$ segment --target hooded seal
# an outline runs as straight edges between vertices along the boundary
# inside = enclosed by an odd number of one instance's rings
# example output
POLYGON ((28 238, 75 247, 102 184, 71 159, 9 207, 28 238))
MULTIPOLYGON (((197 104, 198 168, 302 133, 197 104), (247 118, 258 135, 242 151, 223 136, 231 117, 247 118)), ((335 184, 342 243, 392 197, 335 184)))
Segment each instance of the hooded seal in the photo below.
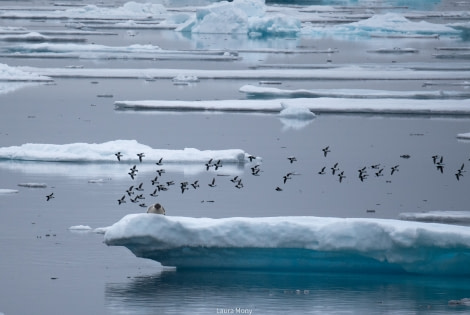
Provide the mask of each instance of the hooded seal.
POLYGON ((155 204, 150 206, 149 205, 147 212, 148 213, 162 214, 165 215, 165 209, 158 203, 155 204))

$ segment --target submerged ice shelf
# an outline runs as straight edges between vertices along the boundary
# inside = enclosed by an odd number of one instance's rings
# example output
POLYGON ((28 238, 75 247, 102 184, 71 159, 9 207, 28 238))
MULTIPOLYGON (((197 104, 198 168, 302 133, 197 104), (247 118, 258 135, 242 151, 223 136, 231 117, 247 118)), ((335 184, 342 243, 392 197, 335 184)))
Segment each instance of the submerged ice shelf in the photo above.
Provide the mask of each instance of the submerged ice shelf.
POLYGON ((105 230, 105 243, 112 246, 124 246, 131 250, 136 256, 156 260, 166 266, 175 266, 180 269, 262 269, 300 271, 342 271, 392 273, 408 273, 469 276, 470 272, 467 267, 470 262, 470 231, 465 227, 384 219, 301 217, 226 218, 222 219, 175 217, 150 214, 130 214, 105 230))

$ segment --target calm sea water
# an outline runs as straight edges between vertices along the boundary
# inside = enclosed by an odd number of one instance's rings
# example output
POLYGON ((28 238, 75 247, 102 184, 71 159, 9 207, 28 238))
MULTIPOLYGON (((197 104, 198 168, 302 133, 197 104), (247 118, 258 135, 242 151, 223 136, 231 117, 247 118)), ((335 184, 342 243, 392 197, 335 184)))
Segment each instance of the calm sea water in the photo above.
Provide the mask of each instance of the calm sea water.
MULTIPOLYGON (((276 114, 192 112, 149 112, 115 111, 114 100, 159 99, 244 99, 237 89, 245 84, 258 84, 252 81, 209 80, 183 87, 164 81, 109 79, 56 79, 53 85, 35 85, 0 95, 0 146, 11 146, 30 142, 63 144, 77 142, 97 143, 120 139, 132 139, 155 148, 241 149, 263 158, 261 177, 252 176, 248 166, 217 174, 222 175, 237 175, 243 178, 244 188, 239 190, 234 188, 228 177, 206 172, 192 172, 184 166, 166 171, 165 178, 174 182, 200 180, 202 189, 183 194, 175 187, 158 198, 169 215, 207 217, 300 215, 350 217, 397 218, 399 213, 438 210, 467 210, 470 200, 468 179, 457 181, 453 173, 470 158, 470 143, 455 139, 458 133, 469 132, 470 117, 363 115, 319 115, 312 121, 304 123, 280 119, 276 114), (379 163, 388 170, 393 165, 400 164, 400 172, 361 182, 357 177, 357 169, 379 163), (443 175, 435 169, 431 157, 434 153, 445 156, 446 165, 443 175), (328 171, 337 162, 347 177, 342 183, 328 171), (281 182, 287 171, 300 173, 287 184, 281 182), (206 185, 215 176, 219 186, 212 190, 206 185), (326 159, 320 150, 328 144, 332 151, 326 159), (286 158, 295 155, 298 161, 291 165, 286 158), (325 165, 328 173, 322 176, 317 173, 325 165), (275 192, 275 186, 282 186, 283 192, 275 192), (108 93, 110 98, 97 97, 108 93), (400 158, 409 153, 410 159, 400 158)), ((126 174, 128 165, 45 163, 0 161, 0 188, 19 189, 18 193, 0 195, 0 312, 7 314, 225 314, 232 312, 259 314, 378 314, 431 314, 469 312, 469 306, 449 306, 447 301, 470 297, 468 279, 405 275, 279 273, 269 272, 183 272, 163 268, 156 262, 135 258, 126 248, 108 247, 103 244, 103 236, 95 233, 69 231, 68 227, 81 224, 96 228, 110 225, 129 213, 144 212, 142 208, 128 204, 119 207, 116 201, 133 182, 126 174), (25 182, 47 183, 47 188, 24 188, 16 185, 25 182), (56 198, 50 202, 45 202, 45 196, 53 191, 56 198), (103 183, 88 183, 92 179, 103 179, 103 183)), ((326 48, 338 46, 343 53, 333 56, 338 63, 390 63, 392 58, 402 62, 434 62, 430 55, 437 43, 426 41, 417 43, 424 52, 418 56, 376 56, 363 54, 370 47, 376 48, 385 42, 370 40, 354 42, 325 39, 314 42, 309 38, 257 40, 221 35, 195 36, 191 38, 177 36, 171 31, 140 31, 136 37, 128 37, 123 29, 116 36, 94 37, 89 41, 110 45, 126 45, 151 42, 168 49, 217 48, 221 46, 290 48, 305 44, 326 48)), ((164 62, 109 60, 58 60, 2 58, 0 62, 13 66, 22 65, 57 67, 80 64, 86 67, 142 68, 151 67, 223 69, 247 68, 259 63, 325 63, 326 56, 296 56, 252 53, 245 55, 241 62, 164 62)), ((284 81, 282 88, 368 88, 398 90, 421 90, 423 82, 359 82, 355 81, 329 82, 284 81)), ((1 25, 23 25, 32 29, 63 28, 60 23, 23 20, 0 20, 1 25)), ((139 179, 150 193, 150 181, 155 175, 154 170, 139 172, 139 179)), ((457 39, 443 39, 438 45, 465 45, 457 39)), ((450 4, 440 1, 434 8, 423 2, 421 9, 446 8, 450 4)), ((396 42, 403 46, 412 45, 408 39, 396 42)))

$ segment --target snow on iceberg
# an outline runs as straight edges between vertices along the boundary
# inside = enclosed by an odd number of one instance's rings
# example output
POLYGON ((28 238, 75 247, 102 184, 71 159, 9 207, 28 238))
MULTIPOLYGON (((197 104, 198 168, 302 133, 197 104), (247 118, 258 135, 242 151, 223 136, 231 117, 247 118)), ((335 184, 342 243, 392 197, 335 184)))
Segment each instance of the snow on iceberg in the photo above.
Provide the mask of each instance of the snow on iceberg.
POLYGON ((265 87, 250 85, 244 85, 238 90, 242 93, 244 93, 251 97, 276 98, 281 97, 304 98, 333 97, 344 98, 375 98, 424 99, 447 99, 456 98, 461 99, 466 98, 470 98, 470 92, 450 91, 397 91, 379 90, 357 89, 300 89, 292 90, 269 87, 265 87))
POLYGON ((104 236, 106 244, 112 246, 124 246, 131 250, 136 256, 155 260, 166 266, 174 266, 180 269, 246 269, 310 271, 336 271, 432 274, 470 276, 470 231, 467 227, 384 219, 301 217, 227 218, 221 219, 178 217, 165 216, 152 214, 129 214, 107 229, 104 236))
POLYGON ((398 35, 402 34, 407 35, 458 35, 462 32, 456 29, 443 25, 430 23, 425 21, 415 22, 409 20, 403 16, 397 13, 388 13, 375 15, 367 19, 347 24, 338 25, 331 27, 322 27, 307 25, 302 29, 302 33, 312 35, 315 37, 320 36, 360 37, 368 37, 382 35, 398 35))
POLYGON ((59 145, 53 144, 49 144, 27 143, 20 146, 0 147, 0 159, 14 160, 33 161, 78 162, 117 162, 116 152, 122 152, 121 162, 139 162, 138 153, 144 153, 143 162, 158 162, 161 158, 168 163, 197 163, 206 162, 210 159, 221 160, 227 163, 244 163, 249 155, 242 150, 238 149, 218 150, 200 150, 193 148, 186 148, 182 150, 154 149, 147 145, 141 144, 134 140, 116 140, 103 143, 75 143, 59 145))
POLYGON ((470 211, 429 211, 427 212, 418 212, 400 213, 399 219, 404 220, 412 221, 431 222, 468 225, 470 224, 470 211))
POLYGON ((231 2, 224 1, 212 4, 206 7, 198 8, 194 17, 189 19, 184 23, 177 27, 176 31, 182 32, 203 33, 247 34, 253 36, 286 35, 295 35, 301 30, 301 23, 298 19, 280 14, 272 15, 268 15, 266 11, 266 7, 263 0, 235 0, 231 2))

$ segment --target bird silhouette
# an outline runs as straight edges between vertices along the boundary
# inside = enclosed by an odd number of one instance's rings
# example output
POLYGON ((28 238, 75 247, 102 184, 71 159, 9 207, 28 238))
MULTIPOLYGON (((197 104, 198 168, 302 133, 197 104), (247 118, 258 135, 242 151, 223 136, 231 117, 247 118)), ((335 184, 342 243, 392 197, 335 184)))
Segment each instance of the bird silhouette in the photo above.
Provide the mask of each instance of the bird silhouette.
POLYGON ((336 166, 338 166, 338 163, 335 163, 333 167, 331 168, 332 172, 332 175, 335 175, 336 171, 337 171, 340 169, 336 166))
POLYGON ((52 193, 46 196, 46 201, 48 201, 54 198, 55 198, 53 191, 52 193))
POLYGON ((123 155, 122 156, 121 152, 118 152, 114 155, 116 156, 118 161, 120 161, 120 159, 123 155))
POLYGON ((155 176, 156 177, 152 180, 151 181, 152 185, 158 184, 159 183, 158 180, 158 176, 159 175, 155 176))
POLYGON ((324 156, 325 158, 329 152, 332 152, 329 150, 329 146, 326 147, 322 149, 324 156))
POLYGON ((180 185, 182 195, 183 194, 185 190, 189 190, 188 186, 187 188, 188 183, 187 182, 182 182, 180 185))
POLYGON ((213 187, 217 186, 215 183, 215 178, 213 178, 211 183, 207 184, 211 187, 213 187))
POLYGON ((392 175, 396 172, 400 170, 398 169, 399 165, 396 165, 392 167, 391 168, 391 175, 392 175))
POLYGON ((123 203, 126 203, 125 199, 125 195, 124 195, 119 199, 117 200, 119 205, 123 203))
POLYGON ((129 197, 130 196, 135 193, 132 191, 134 186, 130 186, 126 191, 129 197))
POLYGON ((143 186, 143 182, 142 182, 134 189, 138 191, 143 191, 144 190, 142 186, 143 186))
POLYGON ((212 163, 213 159, 212 158, 204 165, 206 166, 206 170, 208 171, 210 167, 214 166, 213 165, 212 163))
POLYGON ((157 172, 160 177, 161 175, 161 174, 165 173, 165 170, 164 169, 160 169, 155 171, 157 172))
POLYGON ((146 156, 145 155, 144 153, 138 153, 137 155, 139 159, 140 162, 142 162, 142 158, 146 156))
POLYGON ((340 172, 338 175, 340 184, 342 181, 346 176, 344 175, 344 171, 340 172))
POLYGON ((218 160, 216 164, 212 165, 215 167, 215 170, 218 170, 218 168, 223 166, 221 160, 218 160))
POLYGON ((238 178, 238 176, 236 176, 233 178, 229 180, 234 183, 237 182, 238 178))
POLYGON ((163 161, 162 163, 163 158, 160 158, 158 162, 155 163, 158 165, 163 165, 163 161))
POLYGON ((296 161, 297 161, 296 157, 294 156, 289 157, 287 158, 291 164, 296 161))
POLYGON ((195 189, 197 189, 199 187, 199 183, 198 182, 200 181, 197 180, 195 181, 190 185, 195 189))
POLYGON ((326 174, 325 173, 326 166, 322 167, 322 169, 317 173, 321 175, 322 175, 326 174))
POLYGON ((249 155, 248 158, 251 163, 254 159, 256 159, 256 157, 252 155, 249 155))
POLYGON ((158 188, 156 188, 150 195, 150 196, 155 197, 157 197, 159 195, 157 194, 158 188))
POLYGON ((136 174, 134 173, 136 172, 132 172, 132 171, 128 173, 130 176, 133 181, 134 179, 136 174))
POLYGON ((383 176, 383 173, 382 173, 384 169, 382 168, 377 172, 375 173, 376 177, 378 177, 383 176))
POLYGON ((235 186, 235 187, 239 189, 244 187, 242 183, 242 179, 241 178, 235 186))
POLYGON ((279 186, 274 189, 277 191, 282 191, 282 187, 281 189, 279 186))

